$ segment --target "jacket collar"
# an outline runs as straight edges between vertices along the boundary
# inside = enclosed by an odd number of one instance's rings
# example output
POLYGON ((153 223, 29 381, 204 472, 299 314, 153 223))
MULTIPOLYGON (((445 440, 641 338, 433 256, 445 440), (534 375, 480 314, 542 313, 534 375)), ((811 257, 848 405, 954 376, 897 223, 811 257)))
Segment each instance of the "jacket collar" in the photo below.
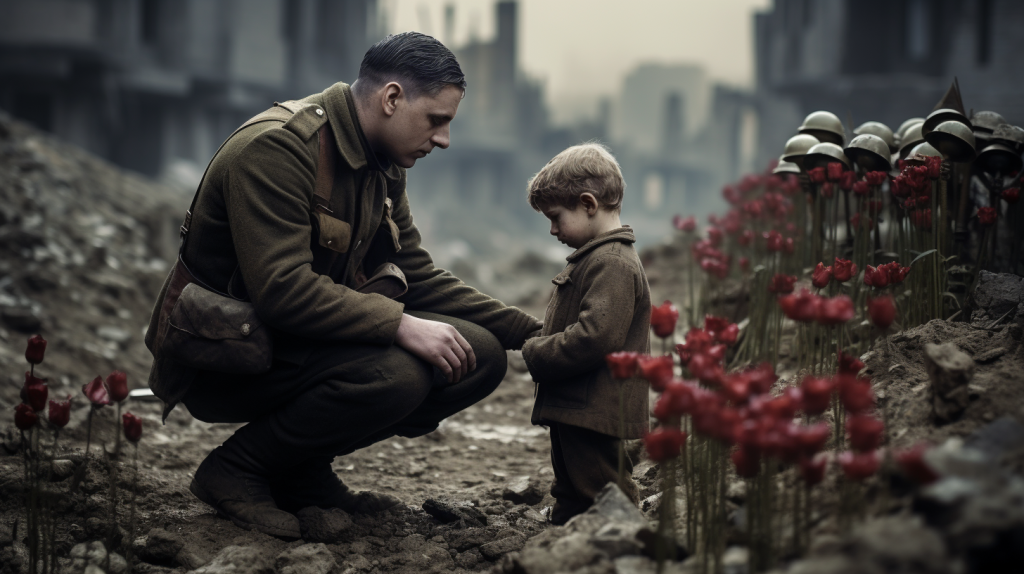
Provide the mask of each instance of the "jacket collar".
POLYGON ((571 263, 577 260, 595 248, 606 243, 617 241, 631 244, 636 242, 635 236, 632 230, 629 226, 622 226, 620 228, 605 232, 592 239, 567 257, 567 261, 571 263))
POLYGON ((337 148, 342 161, 353 170, 359 170, 365 168, 381 172, 390 179, 397 180, 400 176, 400 168, 388 159, 372 152, 367 143, 357 116, 354 99, 349 85, 339 81, 320 94, 330 124, 335 137, 337 148))

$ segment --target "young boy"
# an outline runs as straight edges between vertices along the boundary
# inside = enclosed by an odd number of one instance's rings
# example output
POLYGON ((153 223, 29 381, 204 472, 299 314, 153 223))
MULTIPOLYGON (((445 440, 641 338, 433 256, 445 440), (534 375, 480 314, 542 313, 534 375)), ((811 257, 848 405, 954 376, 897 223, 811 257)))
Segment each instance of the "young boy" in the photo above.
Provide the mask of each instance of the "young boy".
MULTIPOLYGON (((636 240, 630 227, 621 225, 619 217, 625 184, 617 161, 603 145, 590 143, 568 148, 553 158, 529 183, 528 203, 551 221, 550 233, 574 250, 564 270, 552 280, 556 288, 548 306, 541 335, 526 341, 522 354, 538 389, 531 423, 549 426, 555 479, 551 491, 556 500, 550 519, 559 525, 587 509, 605 484, 617 481, 619 440, 639 438, 649 429, 648 383, 638 378, 622 381, 613 379, 605 362, 605 355, 619 351, 648 352, 651 305, 648 282, 633 244, 636 240), (620 386, 623 391, 624 425, 620 431, 620 386)), ((627 483, 619 486, 636 504, 639 488, 631 478, 632 462, 626 456, 627 483)))

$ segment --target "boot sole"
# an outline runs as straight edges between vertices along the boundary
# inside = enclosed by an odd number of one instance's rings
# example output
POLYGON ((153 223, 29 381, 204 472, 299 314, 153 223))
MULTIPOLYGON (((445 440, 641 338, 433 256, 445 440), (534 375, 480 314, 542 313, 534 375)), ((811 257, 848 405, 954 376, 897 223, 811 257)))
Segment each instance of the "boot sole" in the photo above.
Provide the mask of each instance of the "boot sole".
POLYGON ((247 530, 254 530, 279 538, 289 540, 296 540, 301 538, 301 532, 273 528, 253 523, 246 522, 224 512, 197 482, 193 477, 189 487, 190 492, 198 499, 202 502, 210 506, 215 510, 217 515, 227 519, 240 528, 247 530))

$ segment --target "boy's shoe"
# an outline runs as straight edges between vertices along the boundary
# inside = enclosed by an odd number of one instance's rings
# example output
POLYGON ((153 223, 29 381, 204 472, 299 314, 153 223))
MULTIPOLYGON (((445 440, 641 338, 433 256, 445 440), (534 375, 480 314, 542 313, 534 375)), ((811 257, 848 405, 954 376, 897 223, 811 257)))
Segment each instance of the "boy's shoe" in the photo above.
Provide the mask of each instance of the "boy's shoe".
POLYGON ((339 508, 351 514, 366 514, 380 512, 402 504, 400 500, 388 494, 369 491, 354 492, 340 480, 331 467, 330 462, 320 461, 306 465, 300 470, 273 484, 271 490, 274 499, 280 508, 293 512, 312 506, 326 509, 339 508))
POLYGON ((199 466, 190 485, 189 489, 198 499, 214 508, 218 514, 230 520, 239 527, 249 530, 256 530, 283 539, 292 540, 301 538, 298 518, 278 507, 271 496, 269 480, 230 461, 231 456, 223 456, 223 447, 218 447, 211 452, 199 466))
POLYGON ((590 507, 590 503, 585 503, 561 500, 557 500, 551 510, 550 517, 551 524, 558 526, 564 525, 572 518, 584 512, 590 507))

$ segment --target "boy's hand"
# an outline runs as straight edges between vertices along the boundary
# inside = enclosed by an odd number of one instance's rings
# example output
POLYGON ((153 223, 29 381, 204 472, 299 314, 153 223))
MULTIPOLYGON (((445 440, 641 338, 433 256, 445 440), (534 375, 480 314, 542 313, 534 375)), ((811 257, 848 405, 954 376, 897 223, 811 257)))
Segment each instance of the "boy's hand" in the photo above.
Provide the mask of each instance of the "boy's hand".
POLYGON ((441 322, 431 321, 404 314, 395 337, 395 344, 442 370, 449 382, 456 383, 470 371, 476 368, 476 358, 472 348, 455 327, 441 322))

